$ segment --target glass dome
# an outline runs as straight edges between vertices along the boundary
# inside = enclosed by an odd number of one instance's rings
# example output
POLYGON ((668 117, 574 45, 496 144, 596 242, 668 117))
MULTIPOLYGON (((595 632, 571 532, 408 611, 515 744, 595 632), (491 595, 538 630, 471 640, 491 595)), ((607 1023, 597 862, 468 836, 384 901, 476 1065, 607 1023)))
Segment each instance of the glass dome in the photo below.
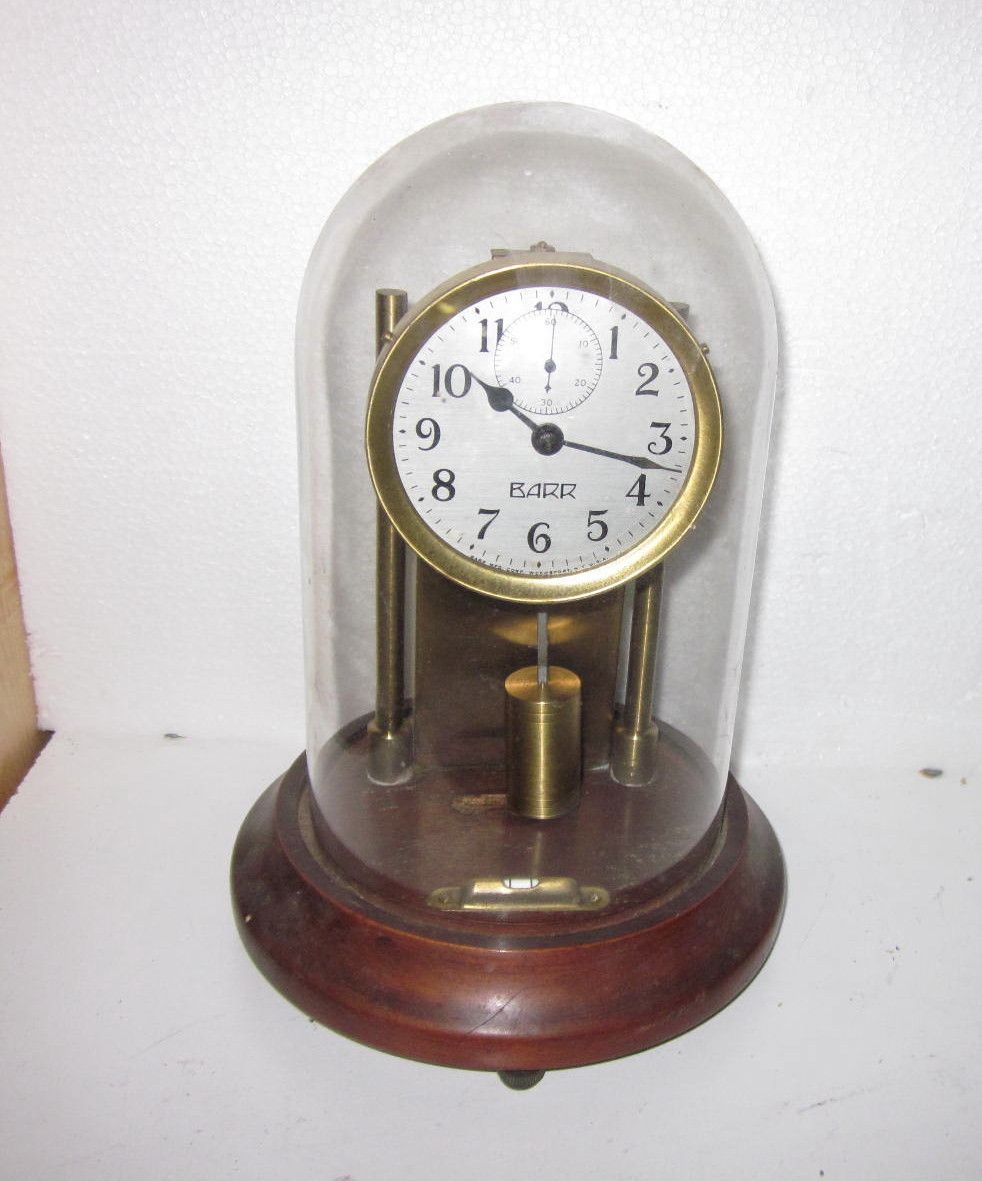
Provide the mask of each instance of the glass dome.
MULTIPOLYGON (((366 171, 331 214, 311 258, 301 297, 297 339, 311 822, 319 844, 363 890, 395 892, 408 912, 433 913, 463 929, 504 922, 518 931, 530 910, 587 928, 665 891, 694 870, 718 837, 726 790, 775 382, 776 328, 772 294, 749 233, 726 199, 699 169, 666 142, 607 114, 561 103, 495 105, 451 117, 405 140, 366 171), (664 322, 702 345, 714 375, 722 417, 722 450, 714 486, 694 525, 648 573, 575 601, 531 605, 466 589, 414 553, 380 513, 365 451, 366 411, 380 344, 389 348, 464 272, 512 250, 536 283, 531 247, 548 243, 559 259, 588 256, 602 272, 626 276, 671 309, 664 322), (517 748, 510 712, 525 710, 504 683, 513 673, 551 661, 583 683, 579 723, 561 722, 538 750, 570 780, 562 808, 515 807, 511 784, 517 748)), ((488 390, 505 378, 477 374, 488 390)))

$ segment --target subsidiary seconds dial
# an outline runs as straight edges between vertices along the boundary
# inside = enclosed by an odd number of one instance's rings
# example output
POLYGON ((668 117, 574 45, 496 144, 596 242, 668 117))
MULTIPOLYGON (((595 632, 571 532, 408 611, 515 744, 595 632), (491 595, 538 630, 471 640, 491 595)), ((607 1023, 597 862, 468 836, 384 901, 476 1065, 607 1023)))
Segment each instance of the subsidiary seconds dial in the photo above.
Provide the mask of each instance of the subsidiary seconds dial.
POLYGON ((708 493, 718 457, 718 404, 704 357, 678 317, 645 289, 598 276, 591 268, 557 265, 517 269, 512 283, 500 274, 463 285, 456 304, 445 298, 429 306, 392 349, 402 356, 374 391, 369 416, 369 452, 375 485, 396 526, 419 552, 450 577, 488 593, 527 601, 578 597, 626 579, 654 561, 684 532, 708 493), (700 437, 708 425, 716 453, 696 464, 700 437), (715 429, 705 413, 710 401, 715 409, 715 429))
POLYGON ((571 410, 589 397, 599 381, 603 365, 602 349, 596 333, 583 318, 571 313, 565 302, 554 300, 544 307, 542 300, 537 300, 534 308, 511 320, 505 328, 505 317, 497 318, 503 329, 494 354, 494 371, 500 383, 510 389, 518 406, 540 415, 553 415, 571 410))

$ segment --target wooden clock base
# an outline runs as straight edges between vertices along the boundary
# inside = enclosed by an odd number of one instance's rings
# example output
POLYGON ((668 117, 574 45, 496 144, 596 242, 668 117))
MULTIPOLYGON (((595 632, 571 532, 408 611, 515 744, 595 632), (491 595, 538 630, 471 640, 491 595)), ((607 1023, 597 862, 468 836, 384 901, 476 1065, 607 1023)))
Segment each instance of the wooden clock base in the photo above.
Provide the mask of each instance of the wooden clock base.
POLYGON ((720 839, 697 872, 647 905, 611 915, 606 926, 594 915, 579 933, 575 922, 544 915, 539 929, 513 938, 501 917, 460 930, 440 923, 441 916, 357 886, 320 851, 310 820, 310 786, 303 756, 259 798, 243 825, 232 857, 232 893, 239 931, 252 958, 276 988, 311 1017, 345 1035, 382 1050, 436 1064, 500 1072, 529 1072, 516 1078, 531 1081, 538 1071, 585 1065, 646 1049, 688 1030, 720 1010, 747 985, 765 961, 776 937, 784 904, 785 876, 780 847, 765 816, 732 777, 728 781, 720 839))

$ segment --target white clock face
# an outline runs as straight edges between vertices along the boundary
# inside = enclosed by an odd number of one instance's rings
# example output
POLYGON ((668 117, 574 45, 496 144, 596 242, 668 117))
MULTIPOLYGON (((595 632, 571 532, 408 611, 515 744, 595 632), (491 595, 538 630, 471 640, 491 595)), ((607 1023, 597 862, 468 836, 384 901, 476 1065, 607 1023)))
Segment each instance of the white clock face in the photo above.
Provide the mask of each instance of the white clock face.
POLYGON ((530 286, 510 289, 464 308, 435 331, 413 357, 398 388, 392 420, 392 440, 396 471, 407 497, 428 529, 465 558, 493 569, 530 576, 549 576, 591 569, 633 549, 662 522, 683 489, 695 449, 697 422, 692 390, 679 361, 657 330, 634 312, 606 297, 572 287, 530 286))

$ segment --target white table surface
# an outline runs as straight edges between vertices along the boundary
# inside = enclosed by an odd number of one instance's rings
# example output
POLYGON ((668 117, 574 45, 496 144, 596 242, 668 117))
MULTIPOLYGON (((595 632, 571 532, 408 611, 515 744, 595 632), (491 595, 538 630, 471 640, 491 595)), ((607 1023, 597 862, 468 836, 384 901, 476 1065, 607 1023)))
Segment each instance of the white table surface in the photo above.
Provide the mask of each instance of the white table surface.
POLYGON ((400 1181, 536 1179, 775 1178, 975 1178, 982 1175, 982 921, 981 767, 946 767, 941 778, 926 778, 914 767, 843 772, 770 767, 744 779, 777 828, 789 864, 790 892, 784 927, 773 955, 753 985, 720 1015, 669 1045, 611 1064, 550 1074, 530 1093, 510 1093, 494 1076, 419 1065, 369 1050, 313 1024, 269 987, 239 944, 228 899, 227 862, 238 826, 254 798, 296 755, 285 747, 214 741, 57 735, 0 819, 0 1052, 0 1174, 5 1178, 316 1178, 320 1181, 400 1181))

